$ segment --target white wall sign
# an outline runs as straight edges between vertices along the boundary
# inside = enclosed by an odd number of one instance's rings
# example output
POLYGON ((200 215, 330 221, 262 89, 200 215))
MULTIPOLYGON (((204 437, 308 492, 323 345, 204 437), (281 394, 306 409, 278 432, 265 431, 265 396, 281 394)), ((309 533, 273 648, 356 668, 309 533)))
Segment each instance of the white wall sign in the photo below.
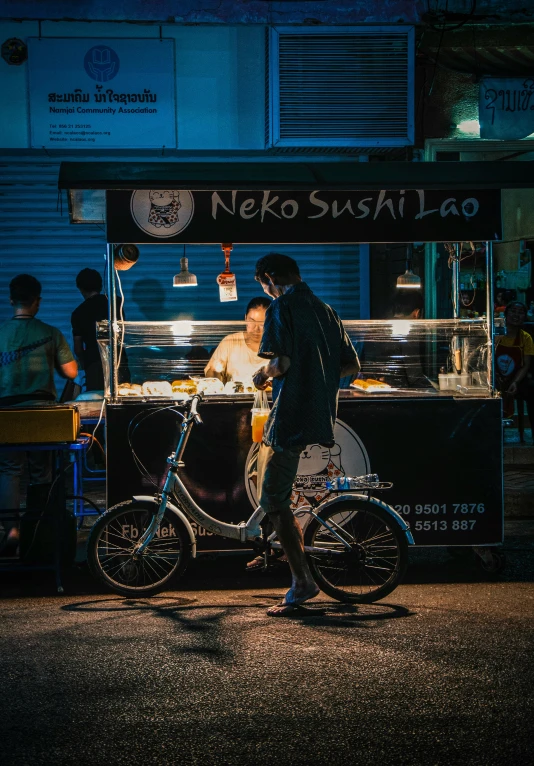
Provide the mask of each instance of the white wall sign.
POLYGON ((82 149, 91 148, 176 148, 174 40, 142 39, 30 38, 29 42, 29 78, 31 147, 82 149))
POLYGON ((524 138, 534 133, 534 78, 500 78, 486 77, 480 82, 479 99, 479 111, 480 135, 482 139, 512 140, 524 138))

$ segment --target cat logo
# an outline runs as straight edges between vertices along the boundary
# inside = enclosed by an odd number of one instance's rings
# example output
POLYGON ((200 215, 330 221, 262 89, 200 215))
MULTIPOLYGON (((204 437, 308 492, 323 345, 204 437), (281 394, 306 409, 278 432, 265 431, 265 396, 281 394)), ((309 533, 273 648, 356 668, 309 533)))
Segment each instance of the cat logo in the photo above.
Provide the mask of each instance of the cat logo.
MULTIPOLYGON (((340 476, 358 476, 370 473, 370 462, 365 446, 351 428, 341 420, 336 420, 334 432, 335 445, 329 448, 319 444, 310 444, 301 452, 297 476, 294 483, 291 505, 297 516, 299 508, 310 505, 308 497, 313 496, 318 503, 327 495, 326 482, 340 476)), ((245 484, 249 500, 255 509, 257 505, 257 458, 260 444, 253 444, 249 452, 246 462, 245 484)), ((310 517, 306 516, 300 520, 304 523, 310 517)))
POLYGON ((140 229, 151 236, 161 239, 167 239, 175 236, 184 230, 192 219, 194 211, 194 199, 190 191, 184 190, 137 190, 132 193, 130 206, 132 218, 140 229))

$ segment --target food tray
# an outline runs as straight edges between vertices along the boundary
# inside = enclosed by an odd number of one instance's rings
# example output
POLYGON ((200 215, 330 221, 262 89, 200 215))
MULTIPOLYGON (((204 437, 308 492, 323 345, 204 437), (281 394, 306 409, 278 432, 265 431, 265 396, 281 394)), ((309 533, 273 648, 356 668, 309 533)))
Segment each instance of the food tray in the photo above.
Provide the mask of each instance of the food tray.
POLYGON ((370 386, 364 389, 360 387, 353 384, 349 384, 351 388, 359 392, 364 394, 383 393, 387 393, 399 391, 401 389, 391 387, 375 386, 370 386))

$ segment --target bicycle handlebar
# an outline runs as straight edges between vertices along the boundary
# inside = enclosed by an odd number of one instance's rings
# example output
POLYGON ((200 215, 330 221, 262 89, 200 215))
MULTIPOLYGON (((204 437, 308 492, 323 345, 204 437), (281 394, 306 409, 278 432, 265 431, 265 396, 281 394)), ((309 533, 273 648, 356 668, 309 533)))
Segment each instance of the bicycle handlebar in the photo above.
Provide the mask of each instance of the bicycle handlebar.
POLYGON ((202 394, 194 394, 191 400, 190 411, 190 416, 194 419, 197 424, 202 424, 203 421, 197 411, 198 404, 202 399, 202 394))

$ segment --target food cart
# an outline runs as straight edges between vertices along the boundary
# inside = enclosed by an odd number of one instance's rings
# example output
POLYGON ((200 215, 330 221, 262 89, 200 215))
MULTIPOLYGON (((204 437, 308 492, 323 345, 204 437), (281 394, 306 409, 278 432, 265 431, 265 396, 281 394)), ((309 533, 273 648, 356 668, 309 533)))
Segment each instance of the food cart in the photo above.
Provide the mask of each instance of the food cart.
MULTIPOLYGON (((363 378, 340 391, 334 448, 310 445, 302 456, 293 496, 296 513, 317 492, 317 478, 374 473, 394 484, 386 499, 409 521, 417 546, 472 546, 485 551, 485 565, 499 567, 499 558, 490 551, 503 541, 503 448, 501 400, 493 389, 493 313, 492 242, 502 238, 500 186, 528 186, 524 170, 502 162, 498 178, 485 163, 410 164, 381 162, 348 164, 265 163, 257 165, 150 163, 131 166, 118 163, 62 163, 60 188, 106 188, 109 322, 99 325, 99 340, 107 374, 106 407, 108 508, 135 495, 154 494, 160 488, 166 459, 176 439, 178 406, 188 383, 204 387, 203 428, 195 429, 187 448, 183 478, 194 499, 211 515, 231 523, 247 518, 257 500, 256 475, 257 444, 252 443, 250 423, 252 393, 248 385, 219 387, 202 382, 204 363, 189 352, 197 346, 212 351, 226 334, 242 330, 244 323, 187 321, 165 322, 123 322, 116 316, 114 254, 117 243, 195 243, 274 244, 318 242, 445 242, 482 241, 486 243, 487 318, 467 321, 456 316, 446 320, 346 320, 343 324, 362 357, 363 378), (154 189, 179 205, 166 228, 157 227, 152 206, 154 189), (414 366, 423 370, 425 385, 387 385, 387 375, 406 375, 414 366), (118 371, 122 350, 127 352, 131 375, 130 385, 120 385, 118 371), (165 349, 164 355, 153 358, 152 348, 165 349)), ((236 544, 196 528, 199 552, 226 551, 236 544)), ((458 294, 457 269, 453 268, 453 297, 458 294)), ((300 264, 305 279, 305 257, 300 264)))

